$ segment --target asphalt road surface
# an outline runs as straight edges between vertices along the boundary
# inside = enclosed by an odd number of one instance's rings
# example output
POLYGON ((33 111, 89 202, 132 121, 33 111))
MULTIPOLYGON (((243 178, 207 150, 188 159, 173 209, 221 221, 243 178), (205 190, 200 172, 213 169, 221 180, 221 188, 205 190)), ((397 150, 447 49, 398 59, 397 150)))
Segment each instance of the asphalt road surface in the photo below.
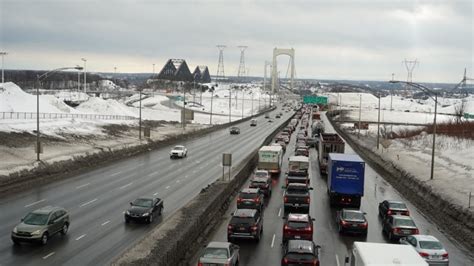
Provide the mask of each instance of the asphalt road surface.
MULTIPOLYGON (((315 218, 313 239, 315 243, 321 246, 320 255, 321 265, 344 265, 344 260, 354 241, 361 241, 385 243, 389 241, 382 233, 381 220, 378 215, 378 203, 386 199, 402 200, 407 203, 410 213, 422 234, 430 234, 435 236, 443 243, 449 254, 450 265, 474 265, 474 259, 471 254, 465 250, 453 240, 438 229, 436 225, 426 217, 394 189, 367 164, 365 174, 365 194, 362 200, 361 209, 366 212, 369 225, 368 238, 351 235, 339 235, 335 220, 336 210, 329 207, 329 199, 327 194, 326 181, 320 177, 317 161, 317 151, 311 147, 310 158, 310 167, 311 185, 314 189, 311 193, 310 215, 315 218)), ((274 185, 272 195, 264 211, 264 224, 263 236, 259 243, 243 240, 236 243, 240 246, 240 265, 248 266, 271 265, 280 265, 283 253, 281 248, 283 220, 283 202, 281 185, 284 185, 284 175, 288 166, 288 157, 293 154, 296 137, 294 132, 284 157, 282 174, 279 179, 274 185)), ((227 225, 236 206, 234 202, 222 219, 221 223, 211 236, 209 241, 222 241, 227 242, 227 225)), ((327 133, 335 132, 327 120, 325 115, 322 115, 327 133)), ((345 153, 355 153, 350 146, 346 144, 345 153)), ((200 254, 196 254, 194 259, 196 263, 200 254)))
POLYGON ((158 150, 120 161, 86 173, 37 188, 0 200, 0 265, 102 265, 110 263, 112 259, 147 234, 150 230, 192 199, 204 187, 221 177, 222 173, 221 163, 222 153, 233 153, 233 166, 237 164, 259 146, 266 137, 293 113, 285 112, 282 118, 275 119, 276 110, 270 113, 274 121, 270 123, 260 115, 257 127, 249 127, 250 121, 239 124, 241 135, 230 135, 228 129, 223 129, 183 143, 188 149, 188 158, 172 160, 168 157, 171 146, 165 146, 158 150), (57 235, 50 239, 46 246, 26 244, 14 246, 10 238, 12 229, 28 212, 47 205, 61 206, 69 210, 71 224, 68 234, 64 237, 57 235), (154 220, 153 225, 130 223, 124 224, 123 212, 129 207, 129 201, 141 196, 159 197, 164 199, 164 212, 162 218, 154 220))

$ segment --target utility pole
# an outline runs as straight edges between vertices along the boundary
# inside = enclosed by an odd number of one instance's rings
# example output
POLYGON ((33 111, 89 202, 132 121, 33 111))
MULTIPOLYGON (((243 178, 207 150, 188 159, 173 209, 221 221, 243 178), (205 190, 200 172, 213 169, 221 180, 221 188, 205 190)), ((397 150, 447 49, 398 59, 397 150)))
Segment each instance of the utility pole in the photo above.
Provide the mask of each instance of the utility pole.
POLYGON ((185 130, 185 126, 186 120, 185 121, 186 115, 185 117, 186 111, 186 101, 185 97, 186 97, 184 84, 182 83, 181 83, 183 90, 183 109, 182 120, 182 124, 183 130, 185 130))
POLYGON ((84 62, 84 70, 83 68, 84 72, 84 93, 87 93, 87 88, 86 73, 86 65, 87 59, 83 58, 80 59, 84 62))
POLYGON ((244 92, 242 89, 242 120, 244 116, 244 92))
MULTIPOLYGON (((392 102, 393 104, 393 86, 390 90, 391 94, 390 109, 390 111, 393 111, 392 102)), ((392 80, 394 80, 394 75, 396 74, 392 73, 392 80)))
POLYGON ((232 96, 231 93, 231 87, 229 84, 229 124, 231 121, 231 99, 232 101, 231 96, 232 96))
POLYGON ((253 97, 254 97, 253 93, 251 93, 251 114, 253 117, 253 112, 254 110, 253 107, 254 109, 253 105, 254 105, 253 101, 253 97))
POLYGON ((380 131, 380 104, 381 96, 379 92, 378 97, 378 114, 377 131, 377 150, 379 149, 379 145, 380 131))
POLYGON ((142 113, 142 89, 139 89, 139 140, 141 140, 141 137, 142 121, 141 117, 142 113))
POLYGON ((4 59, 5 55, 9 54, 6 52, 0 52, 0 54, 2 57, 2 83, 6 82, 4 80, 4 59))
POLYGON ((430 180, 433 180, 434 176, 434 164, 435 150, 435 146, 436 134, 437 126, 436 122, 437 108, 438 102, 437 98, 437 94, 438 93, 434 92, 435 96, 435 111, 433 129, 433 136, 432 151, 431 170, 430 180))
POLYGON ((210 116, 210 125, 212 125, 212 121, 213 105, 213 101, 214 87, 211 87, 211 101, 210 116))
POLYGON ((360 97, 359 111, 359 115, 358 128, 358 138, 360 138, 360 134, 361 122, 361 104, 362 102, 361 95, 359 95, 360 97))

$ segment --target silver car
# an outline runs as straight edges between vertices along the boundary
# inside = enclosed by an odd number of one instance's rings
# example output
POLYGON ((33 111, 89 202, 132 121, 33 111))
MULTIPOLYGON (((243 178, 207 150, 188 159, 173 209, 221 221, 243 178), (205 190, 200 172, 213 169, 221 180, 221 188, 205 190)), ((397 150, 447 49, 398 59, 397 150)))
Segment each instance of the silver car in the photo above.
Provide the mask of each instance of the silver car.
POLYGON ((210 242, 204 250, 202 254, 199 259, 198 266, 222 265, 227 265, 234 266, 239 264, 239 246, 228 242, 210 242))
POLYGON ((433 236, 429 235, 412 235, 400 239, 400 244, 412 245, 415 249, 420 255, 420 256, 424 258, 429 265, 449 265, 449 257, 448 253, 443 246, 439 240, 433 236))
POLYGON ((17 245, 21 242, 37 242, 46 245, 50 237, 60 232, 62 235, 66 235, 70 224, 69 215, 65 209, 58 207, 47 206, 40 209, 38 209, 27 214, 21 221, 21 223, 14 227, 11 236, 13 242, 17 245))

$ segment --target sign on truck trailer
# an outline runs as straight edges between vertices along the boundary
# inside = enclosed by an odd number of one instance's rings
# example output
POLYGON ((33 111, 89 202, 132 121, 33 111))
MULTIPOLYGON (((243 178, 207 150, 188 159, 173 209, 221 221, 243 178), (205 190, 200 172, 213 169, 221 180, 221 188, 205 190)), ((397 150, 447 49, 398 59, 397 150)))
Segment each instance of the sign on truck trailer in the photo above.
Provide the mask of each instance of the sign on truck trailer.
POLYGON ((281 146, 262 146, 259 151, 258 153, 259 157, 258 162, 258 169, 263 170, 267 170, 269 173, 274 174, 279 174, 281 170, 281 166, 283 155, 283 151, 281 146))
POLYGON ((428 264, 415 250, 412 246, 408 245, 362 242, 354 242, 350 257, 346 257, 345 262, 352 266, 378 266, 382 265, 387 266, 398 266, 402 265, 417 266, 428 266, 428 264))
POLYGON ((347 154, 329 153, 328 170, 328 176, 327 183, 330 202, 331 206, 339 205, 344 206, 351 206, 359 208, 361 203, 361 198, 364 194, 365 163, 357 154, 347 154))
POLYGON ((318 156, 320 169, 321 174, 327 174, 327 167, 328 157, 329 153, 344 153, 345 144, 338 134, 330 133, 321 133, 320 136, 319 147, 318 152, 319 152, 318 156))

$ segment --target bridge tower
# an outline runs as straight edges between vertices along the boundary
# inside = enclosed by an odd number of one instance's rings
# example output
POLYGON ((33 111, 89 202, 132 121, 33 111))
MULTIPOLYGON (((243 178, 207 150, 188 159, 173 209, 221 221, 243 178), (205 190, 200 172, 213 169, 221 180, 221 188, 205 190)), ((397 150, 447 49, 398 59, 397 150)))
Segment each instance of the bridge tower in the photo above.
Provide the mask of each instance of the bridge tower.
POLYGON ((290 69, 291 67, 290 82, 290 89, 293 89, 294 85, 295 68, 294 59, 295 55, 295 51, 293 48, 289 49, 282 49, 274 48, 273 51, 272 73, 272 95, 275 91, 276 86, 277 88, 278 79, 277 60, 277 56, 282 55, 286 55, 290 56, 291 62, 290 69))

